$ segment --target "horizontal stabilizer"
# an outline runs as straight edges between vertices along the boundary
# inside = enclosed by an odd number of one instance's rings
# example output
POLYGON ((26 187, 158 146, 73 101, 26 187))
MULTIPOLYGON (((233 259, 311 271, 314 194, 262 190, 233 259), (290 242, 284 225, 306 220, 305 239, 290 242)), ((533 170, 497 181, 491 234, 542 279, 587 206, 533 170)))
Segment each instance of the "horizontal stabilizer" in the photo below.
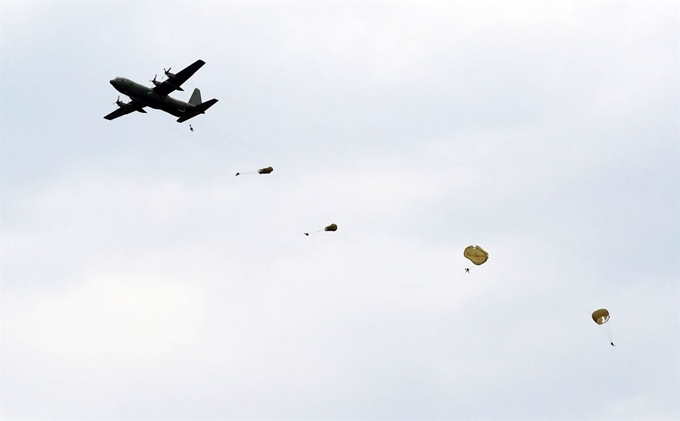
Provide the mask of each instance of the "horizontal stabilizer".
POLYGON ((199 114, 203 114, 209 108, 213 105, 219 101, 216 99, 212 99, 197 105, 192 109, 181 116, 177 121, 179 123, 183 122, 192 118, 199 114))
POLYGON ((200 112, 200 113, 204 113, 204 112, 218 101, 217 99, 212 99, 208 101, 207 101, 196 106, 196 110, 200 112))

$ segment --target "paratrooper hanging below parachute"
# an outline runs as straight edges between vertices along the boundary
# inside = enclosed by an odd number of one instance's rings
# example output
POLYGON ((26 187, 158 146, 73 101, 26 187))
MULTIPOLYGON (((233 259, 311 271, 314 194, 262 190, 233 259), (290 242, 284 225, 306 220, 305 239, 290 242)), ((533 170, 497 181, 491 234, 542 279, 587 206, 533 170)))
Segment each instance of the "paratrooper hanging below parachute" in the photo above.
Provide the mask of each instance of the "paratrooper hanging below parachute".
MULTIPOLYGON (((269 174, 273 172, 273 167, 269 166, 269 167, 262 168, 258 170, 257 171, 258 174, 269 174)), ((237 176, 238 176, 242 174, 251 174, 257 172, 255 171, 248 171, 246 172, 238 172, 234 175, 237 176)))
MULTIPOLYGON (((323 230, 319 230, 311 233, 312 234, 317 233, 323 231, 328 231, 332 232, 337 231, 338 226, 334 223, 332 223, 324 228, 323 230)), ((307 232, 303 233, 307 236, 308 236, 311 234, 307 232)))

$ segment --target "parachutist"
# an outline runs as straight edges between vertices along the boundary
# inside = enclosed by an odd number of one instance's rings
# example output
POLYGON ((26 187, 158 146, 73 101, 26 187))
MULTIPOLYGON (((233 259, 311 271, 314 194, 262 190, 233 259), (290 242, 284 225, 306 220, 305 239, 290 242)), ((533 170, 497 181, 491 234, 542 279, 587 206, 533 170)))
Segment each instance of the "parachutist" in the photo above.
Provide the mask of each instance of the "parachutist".
POLYGON ((309 233, 303 233, 307 236, 309 236, 309 233))
POLYGON ((612 342, 610 342, 611 347, 612 346, 614 346, 616 345, 612 342))
POLYGON ((235 176, 239 176, 240 174, 238 171, 235 175, 235 176))
POLYGON ((469 268, 465 268, 465 273, 469 273, 470 269, 469 268))
POLYGON ((189 127, 191 132, 195 131, 194 130, 192 126, 191 125, 190 123, 189 127))

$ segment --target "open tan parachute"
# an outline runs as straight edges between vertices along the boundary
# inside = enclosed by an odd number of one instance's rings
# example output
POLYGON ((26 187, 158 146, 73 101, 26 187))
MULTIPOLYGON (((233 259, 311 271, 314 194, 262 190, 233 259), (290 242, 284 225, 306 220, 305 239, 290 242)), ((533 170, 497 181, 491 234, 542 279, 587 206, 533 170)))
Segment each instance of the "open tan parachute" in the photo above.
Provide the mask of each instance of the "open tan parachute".
POLYGON ((469 245, 471 246, 466 247, 463 254, 464 256, 476 265, 480 265, 484 263, 488 260, 488 253, 479 246, 475 246, 469 245))
POLYGON ((607 309, 602 308, 602 309, 595 310, 592 314, 592 317, 593 321, 599 325, 601 325, 605 323, 610 319, 610 315, 607 309))
MULTIPOLYGON (((333 223, 324 228, 323 231, 330 231, 332 232, 337 231, 338 227, 337 224, 333 223)), ((322 231, 323 230, 319 230, 317 231, 310 233, 312 234, 317 233, 322 231)), ((311 234, 307 232, 303 233, 307 236, 308 236, 311 234)))
MULTIPOLYGON (((257 171, 258 174, 269 174, 273 172, 273 167, 269 166, 268 167, 262 168, 258 170, 257 171)), ((234 175, 237 176, 238 176, 242 174, 251 174, 256 172, 254 171, 247 171, 245 172, 238 172, 234 175)))

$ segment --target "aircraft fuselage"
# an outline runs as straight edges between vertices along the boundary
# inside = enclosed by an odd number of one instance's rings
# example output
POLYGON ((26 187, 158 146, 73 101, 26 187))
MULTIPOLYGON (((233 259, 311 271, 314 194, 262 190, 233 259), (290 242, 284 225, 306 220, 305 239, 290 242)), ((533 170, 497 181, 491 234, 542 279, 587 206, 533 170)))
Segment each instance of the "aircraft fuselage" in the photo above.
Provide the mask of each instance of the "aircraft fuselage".
POLYGON ((178 117, 183 115, 187 111, 191 110, 196 107, 191 104, 172 98, 168 95, 160 95, 151 88, 137 83, 131 80, 120 77, 110 80, 111 85, 119 92, 129 97, 135 101, 145 106, 164 111, 178 117))

